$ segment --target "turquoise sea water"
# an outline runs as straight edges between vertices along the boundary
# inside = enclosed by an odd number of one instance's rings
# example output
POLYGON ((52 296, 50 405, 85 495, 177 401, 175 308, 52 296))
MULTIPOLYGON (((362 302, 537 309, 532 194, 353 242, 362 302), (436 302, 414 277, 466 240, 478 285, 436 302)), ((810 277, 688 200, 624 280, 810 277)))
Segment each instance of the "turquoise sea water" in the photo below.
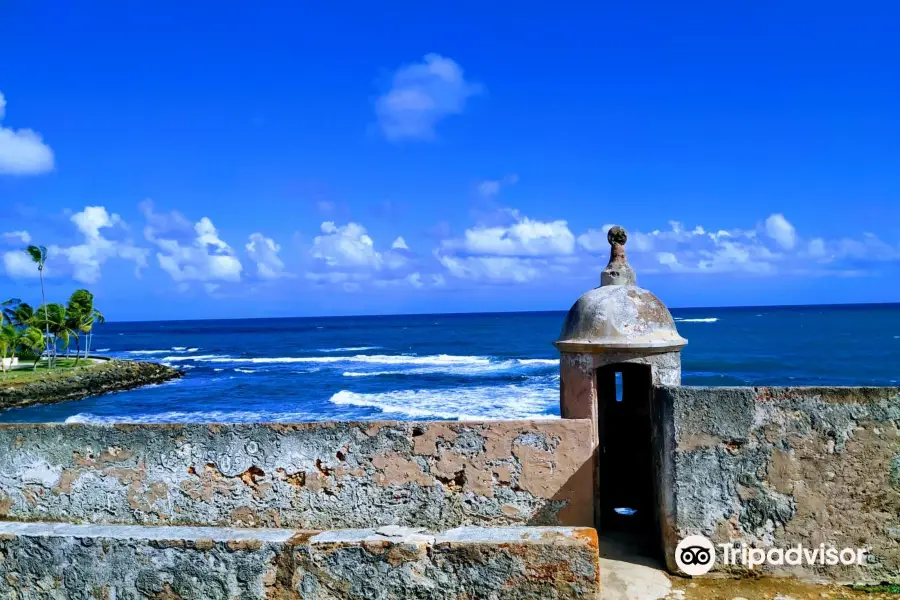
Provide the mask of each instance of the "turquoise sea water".
MULTIPOLYGON (((293 421, 333 419, 405 419, 516 418, 558 415, 558 354, 552 344, 563 322, 564 312, 525 313, 113 323, 99 327, 92 344, 98 354, 162 362, 186 370, 184 379, 157 386, 59 404, 0 412, 0 422, 68 421, 72 422, 293 421)), ((900 385, 900 305, 673 309, 680 333, 690 341, 683 353, 683 384, 691 385, 900 385)))

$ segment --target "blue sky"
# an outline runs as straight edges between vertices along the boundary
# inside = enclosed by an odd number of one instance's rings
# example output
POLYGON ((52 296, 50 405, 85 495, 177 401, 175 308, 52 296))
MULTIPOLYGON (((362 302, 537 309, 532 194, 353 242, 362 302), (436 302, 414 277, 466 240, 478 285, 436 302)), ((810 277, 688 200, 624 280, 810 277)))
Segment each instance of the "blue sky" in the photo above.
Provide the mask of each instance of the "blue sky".
POLYGON ((900 295, 900 51, 894 39, 897 7, 874 3, 619 3, 456 3, 446 9, 411 3, 237 3, 111 2, 75 5, 14 0, 0 4, 0 239, 3 262, 0 294, 39 301, 36 273, 19 254, 25 240, 50 246, 46 288, 51 299, 63 299, 77 286, 89 287, 112 319, 196 318, 461 311, 564 309, 597 282, 608 255, 604 229, 615 222, 630 230, 629 255, 642 284, 672 306, 898 301, 900 295))

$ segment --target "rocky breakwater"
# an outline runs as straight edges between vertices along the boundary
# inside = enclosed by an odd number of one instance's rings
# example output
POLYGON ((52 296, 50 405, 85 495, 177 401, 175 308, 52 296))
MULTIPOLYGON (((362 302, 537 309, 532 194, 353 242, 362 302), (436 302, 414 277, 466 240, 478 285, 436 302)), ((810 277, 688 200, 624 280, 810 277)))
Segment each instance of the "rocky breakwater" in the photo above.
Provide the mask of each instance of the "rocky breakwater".
POLYGON ((108 360, 74 370, 63 370, 41 374, 40 378, 30 378, 26 380, 11 379, 0 383, 0 410, 43 403, 54 403, 107 393, 127 390, 147 385, 157 384, 184 376, 182 371, 157 363, 116 360, 108 360))

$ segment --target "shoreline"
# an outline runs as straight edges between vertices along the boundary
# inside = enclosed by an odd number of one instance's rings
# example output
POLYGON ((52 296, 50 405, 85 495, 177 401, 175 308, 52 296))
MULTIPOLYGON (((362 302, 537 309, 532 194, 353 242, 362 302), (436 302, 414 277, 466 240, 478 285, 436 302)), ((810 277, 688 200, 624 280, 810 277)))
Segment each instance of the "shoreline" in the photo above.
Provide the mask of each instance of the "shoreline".
POLYGON ((158 384, 185 376, 182 371, 168 366, 152 362, 110 359, 106 359, 98 364, 78 370, 52 373, 36 381, 18 382, 14 380, 6 382, 0 381, 0 411, 15 408, 22 408, 39 404, 52 404, 115 392, 125 391, 149 385, 158 384))

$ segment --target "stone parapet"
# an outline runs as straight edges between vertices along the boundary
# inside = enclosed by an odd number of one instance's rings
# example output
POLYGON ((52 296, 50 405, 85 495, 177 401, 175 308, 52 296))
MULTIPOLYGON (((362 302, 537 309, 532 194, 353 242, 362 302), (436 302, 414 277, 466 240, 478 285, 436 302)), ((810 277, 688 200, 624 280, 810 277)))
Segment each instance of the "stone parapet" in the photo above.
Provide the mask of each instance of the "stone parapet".
MULTIPOLYGON (((663 531, 669 568, 675 571, 674 546, 687 535, 703 534, 715 544, 729 543, 765 549, 802 546, 813 551, 825 547, 867 549, 867 557, 863 564, 760 565, 753 573, 860 583, 900 582, 900 388, 797 387, 793 388, 710 388, 676 387, 655 390, 656 421, 662 425, 660 451, 665 465, 661 478, 663 531)), ((744 565, 723 565, 718 552, 714 570, 747 575, 744 565)))
POLYGON ((284 424, 204 425, 129 425, 31 424, 0 425, 0 519, 122 524, 308 528, 315 529, 366 527, 395 524, 442 530, 463 525, 501 526, 514 525, 593 526, 593 460, 590 421, 550 419, 523 421, 451 422, 335 422, 284 424))
POLYGON ((0 593, 24 600, 54 598, 110 600, 138 599, 175 600, 275 599, 334 600, 341 599, 412 598, 546 599, 599 598, 599 562, 596 533, 586 528, 542 527, 484 528, 464 527, 440 533, 390 526, 377 529, 317 531, 194 527, 82 525, 50 523, 16 523, 0 521, 0 593))

